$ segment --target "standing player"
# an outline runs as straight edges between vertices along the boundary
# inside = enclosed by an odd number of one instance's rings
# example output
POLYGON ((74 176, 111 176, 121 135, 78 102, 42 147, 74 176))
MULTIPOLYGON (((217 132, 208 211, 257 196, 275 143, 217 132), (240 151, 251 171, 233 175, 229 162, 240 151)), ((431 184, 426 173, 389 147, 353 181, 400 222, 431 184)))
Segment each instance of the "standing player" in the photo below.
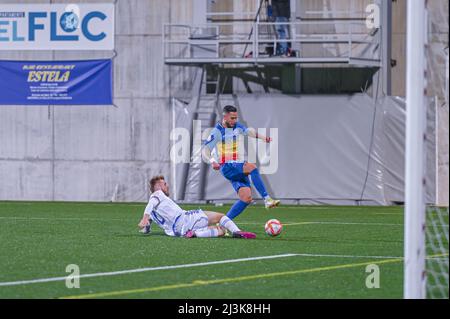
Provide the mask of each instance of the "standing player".
POLYGON ((150 233, 152 222, 155 222, 169 236, 185 237, 189 238, 198 237, 220 237, 225 235, 225 230, 228 230, 234 238, 241 238, 252 239, 257 236, 253 233, 241 231, 231 219, 221 213, 213 212, 203 212, 200 208, 199 210, 185 211, 178 206, 173 200, 169 198, 169 187, 163 176, 155 176, 150 181, 151 196, 145 209, 143 217, 138 226, 144 234, 150 233))
POLYGON ((231 220, 239 216, 252 201, 251 189, 250 185, 249 175, 251 176, 253 184, 264 200, 266 208, 272 208, 279 205, 281 201, 272 199, 267 192, 263 181, 256 166, 241 159, 238 148, 238 139, 239 135, 247 136, 264 140, 267 144, 273 140, 270 137, 262 136, 238 122, 238 118, 237 109, 233 106, 229 105, 224 107, 223 112, 223 118, 222 122, 217 124, 204 144, 209 150, 205 155, 209 159, 214 170, 220 170, 223 176, 230 181, 233 187, 239 196, 239 200, 235 203, 227 214, 231 220), (219 157, 216 159, 210 155, 213 149, 219 157))

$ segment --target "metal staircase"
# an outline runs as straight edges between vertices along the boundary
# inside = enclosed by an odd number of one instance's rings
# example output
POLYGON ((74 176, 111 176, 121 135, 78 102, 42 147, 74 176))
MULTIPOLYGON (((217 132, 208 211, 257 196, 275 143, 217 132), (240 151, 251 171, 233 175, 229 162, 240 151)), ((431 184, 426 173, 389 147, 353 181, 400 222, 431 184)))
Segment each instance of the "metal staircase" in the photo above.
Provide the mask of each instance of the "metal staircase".
MULTIPOLYGON (((180 200, 188 202, 198 202, 204 200, 206 177, 209 164, 202 161, 201 145, 194 145, 194 141, 204 140, 207 136, 205 130, 214 127, 220 117, 222 107, 227 104, 237 105, 233 95, 223 96, 225 77, 230 76, 230 69, 239 70, 246 76, 241 78, 249 92, 248 81, 253 81, 262 86, 265 92, 269 93, 270 77, 262 73, 268 68, 290 65, 295 67, 296 71, 302 66, 330 65, 347 66, 362 68, 382 68, 387 57, 383 55, 383 41, 385 32, 380 28, 368 29, 361 17, 314 19, 303 19, 297 16, 286 23, 290 30, 288 38, 284 40, 277 39, 276 23, 268 21, 261 7, 263 0, 249 0, 260 4, 255 12, 214 12, 205 9, 205 23, 183 24, 163 24, 163 57, 166 65, 193 66, 198 68, 195 82, 192 92, 195 109, 190 131, 193 138, 191 145, 190 163, 184 164, 181 182, 180 200), (282 41, 288 41, 295 52, 294 56, 284 57, 274 55, 275 48, 282 41), (254 74, 245 73, 252 68, 254 74), (217 77, 210 78, 211 74, 217 74, 217 77), (321 30, 332 30, 329 34, 321 30), (205 133, 201 138, 197 135, 205 133)), ((196 0, 197 4, 203 0, 196 0)))
POLYGON ((197 202, 204 199, 205 182, 208 164, 203 162, 201 151, 201 145, 195 145, 193 141, 204 141, 209 134, 210 129, 214 127, 218 120, 217 114, 221 114, 221 109, 224 103, 234 103, 233 98, 221 96, 221 76, 219 72, 216 79, 211 80, 207 79, 208 68, 205 66, 198 70, 198 76, 193 91, 196 101, 196 107, 193 116, 193 122, 191 128, 191 136, 193 136, 191 143, 191 162, 184 167, 183 178, 184 184, 181 192, 182 196, 181 200, 189 202, 197 202), (207 86, 213 86, 216 92, 208 94, 207 86))

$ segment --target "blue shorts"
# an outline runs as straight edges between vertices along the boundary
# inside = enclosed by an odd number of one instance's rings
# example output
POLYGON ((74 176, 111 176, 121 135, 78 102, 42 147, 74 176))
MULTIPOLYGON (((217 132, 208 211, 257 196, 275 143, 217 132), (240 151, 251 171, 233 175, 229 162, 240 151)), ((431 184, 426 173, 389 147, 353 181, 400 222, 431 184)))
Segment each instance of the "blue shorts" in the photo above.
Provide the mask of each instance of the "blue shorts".
POLYGON ((250 181, 247 175, 244 174, 244 163, 225 163, 221 168, 221 172, 224 177, 230 181, 232 185, 236 192, 238 192, 241 187, 251 187, 250 181))

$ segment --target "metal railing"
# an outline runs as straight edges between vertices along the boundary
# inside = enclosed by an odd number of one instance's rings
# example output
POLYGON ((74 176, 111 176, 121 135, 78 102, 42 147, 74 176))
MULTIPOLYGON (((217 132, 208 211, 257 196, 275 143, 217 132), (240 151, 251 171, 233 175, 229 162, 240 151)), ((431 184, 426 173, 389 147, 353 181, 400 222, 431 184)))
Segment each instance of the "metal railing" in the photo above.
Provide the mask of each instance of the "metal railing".
POLYGON ((163 55, 166 64, 242 63, 342 63, 372 66, 381 66, 381 28, 368 30, 364 21, 301 21, 294 22, 218 22, 201 25, 164 24, 163 31, 163 55), (267 48, 271 47, 274 53, 278 44, 286 41, 294 49, 295 55, 288 58, 283 58, 274 54, 267 53, 267 48), (285 39, 278 39, 276 28, 283 25, 288 26, 289 33, 285 39), (308 46, 315 47, 308 50, 308 46))

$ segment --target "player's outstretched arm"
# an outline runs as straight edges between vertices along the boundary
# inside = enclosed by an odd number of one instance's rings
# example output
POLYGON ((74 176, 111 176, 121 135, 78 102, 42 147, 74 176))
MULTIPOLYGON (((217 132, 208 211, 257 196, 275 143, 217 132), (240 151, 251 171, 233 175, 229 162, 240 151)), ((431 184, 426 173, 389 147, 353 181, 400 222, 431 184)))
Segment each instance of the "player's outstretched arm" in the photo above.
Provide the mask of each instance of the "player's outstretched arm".
POLYGON ((215 149, 218 142, 221 138, 221 135, 220 130, 219 132, 217 128, 214 128, 211 133, 207 140, 203 143, 202 150, 202 158, 208 162, 209 163, 210 163, 214 170, 219 170, 220 166, 217 162, 212 155, 212 151, 215 149))
POLYGON ((270 137, 265 136, 256 132, 256 130, 249 128, 248 131, 248 136, 254 138, 260 139, 268 143, 272 142, 272 138, 270 137))
POLYGON ((151 225, 152 220, 150 219, 150 215, 154 208, 156 206, 162 201, 164 200, 164 197, 160 198, 163 194, 160 194, 159 197, 155 195, 151 196, 147 205, 144 211, 143 217, 142 218, 138 225, 139 229, 144 229, 146 226, 151 225))
POLYGON ((144 214, 144 215, 141 221, 138 225, 138 226, 140 229, 140 233, 144 234, 146 235, 151 233, 151 228, 152 222, 151 218, 150 220, 147 214, 144 214))
POLYGON ((218 164, 212 155, 212 153, 211 149, 205 146, 202 148, 203 158, 209 162, 214 170, 219 170, 220 168, 220 164, 218 164))
POLYGON ((150 224, 151 224, 151 219, 150 221, 149 215, 144 213, 144 214, 141 220, 138 225, 139 228, 142 229, 146 226, 150 224))

